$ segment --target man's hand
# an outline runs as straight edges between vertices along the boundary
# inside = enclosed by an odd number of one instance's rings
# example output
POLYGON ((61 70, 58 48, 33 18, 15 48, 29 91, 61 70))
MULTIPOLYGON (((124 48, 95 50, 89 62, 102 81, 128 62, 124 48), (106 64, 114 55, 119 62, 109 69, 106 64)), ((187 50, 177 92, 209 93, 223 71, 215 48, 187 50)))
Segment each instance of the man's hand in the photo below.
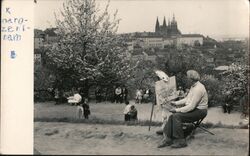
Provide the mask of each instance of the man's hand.
POLYGON ((169 110, 169 112, 176 113, 176 109, 173 108, 169 110))
POLYGON ((174 106, 176 106, 176 101, 171 101, 171 103, 170 104, 174 106))

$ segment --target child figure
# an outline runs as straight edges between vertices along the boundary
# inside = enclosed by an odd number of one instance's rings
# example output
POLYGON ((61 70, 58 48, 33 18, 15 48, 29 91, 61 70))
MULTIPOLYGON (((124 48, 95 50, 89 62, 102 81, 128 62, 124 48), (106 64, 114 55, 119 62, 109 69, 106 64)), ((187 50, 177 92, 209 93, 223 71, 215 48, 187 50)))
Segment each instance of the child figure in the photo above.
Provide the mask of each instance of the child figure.
POLYGON ((82 119, 84 114, 83 104, 82 103, 78 103, 77 106, 76 117, 80 119, 82 119))
POLYGON ((126 101, 125 103, 126 105, 124 111, 124 120, 126 121, 130 121, 130 117, 129 112, 131 108, 131 104, 130 106, 129 101, 126 101))
POLYGON ((88 116, 91 114, 90 109, 88 102, 88 100, 86 97, 82 105, 84 115, 85 119, 86 119, 90 118, 88 116))
POLYGON ((142 89, 138 89, 140 90, 137 90, 136 95, 136 103, 137 103, 141 104, 142 102, 142 98, 143 94, 142 93, 142 89))

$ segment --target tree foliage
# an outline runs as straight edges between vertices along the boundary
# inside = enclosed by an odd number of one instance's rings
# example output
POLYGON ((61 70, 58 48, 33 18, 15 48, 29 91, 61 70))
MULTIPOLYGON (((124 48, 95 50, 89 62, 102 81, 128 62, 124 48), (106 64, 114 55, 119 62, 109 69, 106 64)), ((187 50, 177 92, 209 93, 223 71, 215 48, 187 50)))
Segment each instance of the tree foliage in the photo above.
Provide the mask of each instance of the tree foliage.
POLYGON ((225 83, 223 90, 223 92, 225 92, 230 91, 232 96, 239 97, 241 97, 247 94, 248 92, 248 84, 249 70, 249 66, 246 64, 238 63, 234 63, 230 65, 228 70, 223 73, 224 76, 223 80, 225 83))
POLYGON ((208 105, 209 107, 214 106, 219 106, 224 104, 224 98, 222 93, 222 89, 224 85, 223 84, 219 79, 212 75, 207 74, 203 74, 200 81, 203 83, 207 91, 208 95, 208 105))
POLYGON ((184 87, 185 89, 186 85, 186 74, 187 70, 193 69, 199 71, 197 72, 202 72, 203 68, 204 70, 204 65, 205 59, 203 55, 202 55, 200 51, 193 49, 188 48, 186 49, 179 50, 175 49, 172 49, 168 52, 164 58, 158 59, 157 66, 159 69, 163 69, 163 71, 167 73, 170 76, 176 76, 177 82, 177 84, 184 87))
POLYGON ((154 79, 156 76, 154 71, 155 67, 155 65, 154 63, 150 61, 145 59, 146 58, 140 58, 137 63, 138 63, 135 69, 131 72, 132 78, 130 80, 131 82, 137 89, 142 88, 150 88, 154 87, 154 79))
POLYGON ((51 87, 52 87, 54 80, 54 79, 50 70, 44 67, 40 67, 36 69, 34 73, 34 90, 46 90, 51 87))
POLYGON ((63 8, 60 14, 56 14, 57 33, 60 41, 50 49, 47 54, 50 65, 54 68, 57 75, 57 79, 62 79, 69 82, 61 82, 64 84, 73 81, 78 81, 81 79, 90 80, 96 83, 103 83, 108 84, 117 82, 127 78, 131 69, 129 61, 126 58, 126 45, 122 37, 116 34, 118 28, 119 20, 116 16, 117 15, 117 11, 111 16, 108 11, 109 2, 102 13, 96 5, 95 0, 70 0, 63 4, 63 8))

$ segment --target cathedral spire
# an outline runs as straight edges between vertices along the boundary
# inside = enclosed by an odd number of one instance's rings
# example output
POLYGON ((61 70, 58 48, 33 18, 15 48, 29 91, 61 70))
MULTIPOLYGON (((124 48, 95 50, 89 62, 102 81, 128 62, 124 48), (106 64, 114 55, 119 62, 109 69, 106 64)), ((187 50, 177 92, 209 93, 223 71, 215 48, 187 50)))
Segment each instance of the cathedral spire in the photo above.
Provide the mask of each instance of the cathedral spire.
POLYGON ((160 28, 158 19, 158 15, 157 18, 155 28, 155 32, 158 32, 160 28))
POLYGON ((173 22, 175 22, 175 14, 173 14, 173 22))
POLYGON ((165 17, 164 15, 163 26, 165 29, 166 27, 166 22, 165 17))

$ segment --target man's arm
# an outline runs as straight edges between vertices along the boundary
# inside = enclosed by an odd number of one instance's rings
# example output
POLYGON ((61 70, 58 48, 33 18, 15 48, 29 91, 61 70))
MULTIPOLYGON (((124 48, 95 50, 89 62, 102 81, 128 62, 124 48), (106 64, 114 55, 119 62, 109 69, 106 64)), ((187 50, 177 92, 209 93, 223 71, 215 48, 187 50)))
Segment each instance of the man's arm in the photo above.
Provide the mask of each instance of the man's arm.
POLYGON ((199 88, 194 88, 188 97, 186 101, 186 103, 184 107, 178 108, 177 107, 176 112, 180 112, 185 113, 191 111, 196 108, 197 104, 199 103, 201 99, 204 94, 204 92, 199 88))
POLYGON ((184 98, 178 101, 174 101, 174 103, 172 104, 178 105, 182 105, 186 103, 187 99, 188 98, 184 98))

